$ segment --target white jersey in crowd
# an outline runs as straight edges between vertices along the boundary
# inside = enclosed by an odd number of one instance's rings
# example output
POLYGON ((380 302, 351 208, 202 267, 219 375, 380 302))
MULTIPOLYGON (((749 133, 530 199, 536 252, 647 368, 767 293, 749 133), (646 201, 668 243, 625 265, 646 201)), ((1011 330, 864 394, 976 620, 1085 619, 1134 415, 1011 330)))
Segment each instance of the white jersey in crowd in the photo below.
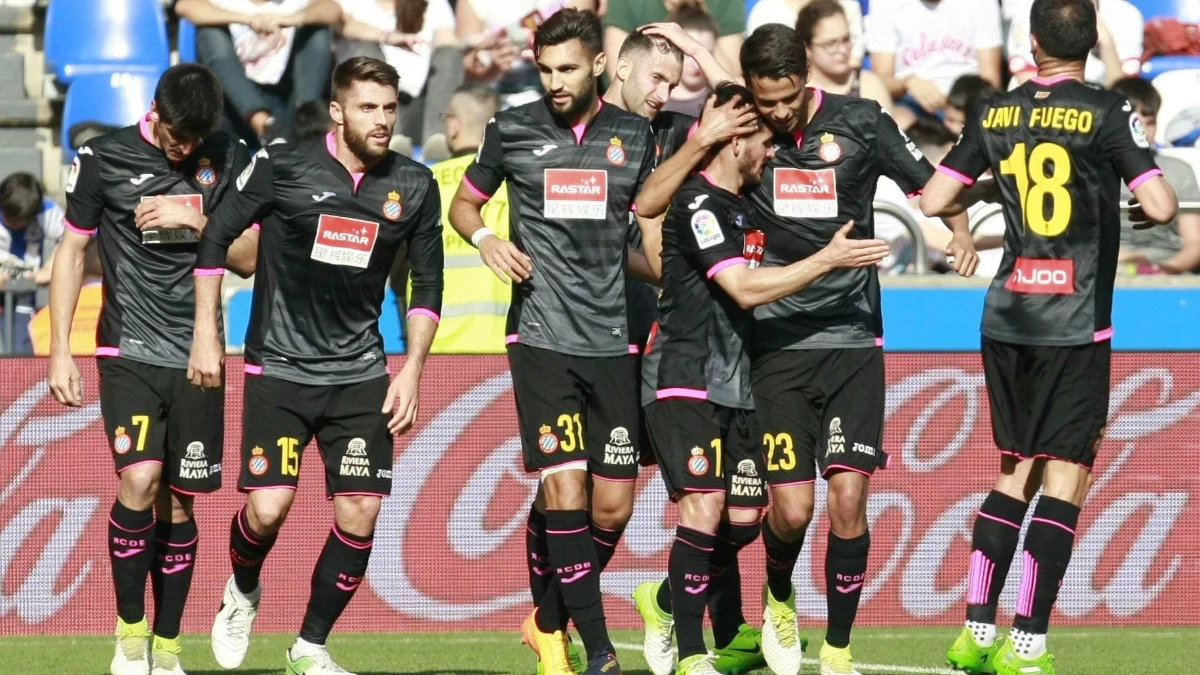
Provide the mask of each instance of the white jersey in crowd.
POLYGON ((869 53, 895 53, 895 75, 899 80, 914 74, 933 82, 944 92, 948 92, 955 80, 964 75, 980 74, 978 51, 1002 46, 1000 8, 993 0, 944 0, 934 3, 917 0, 872 0, 866 22, 866 48, 869 53))
MULTIPOLYGON (((1125 75, 1135 75, 1140 71, 1144 32, 1144 20, 1140 11, 1127 0, 1103 0, 1099 5, 1099 16, 1111 34, 1125 75)), ((1034 0, 1003 0, 1004 19, 1008 26, 1006 50, 1010 72, 1015 73, 1036 73, 1037 68, 1033 58, 1030 37, 1030 10, 1034 0)), ((1086 62, 1085 80, 1107 86, 1107 74, 1105 65, 1094 49, 1086 62)))
MULTIPOLYGON (((759 0, 751 10, 747 18, 746 35, 750 35, 761 26, 774 23, 795 27, 799 10, 793 7, 797 4, 794 0, 759 0)), ((852 62, 861 63, 865 52, 863 38, 864 25, 861 4, 856 0, 839 0, 847 19, 854 42, 851 57, 852 62)), ((807 4, 807 0, 800 0, 799 5, 807 4)))
MULTIPOLYGON (((271 85, 279 83, 288 65, 296 31, 294 27, 283 28, 278 34, 266 37, 260 35, 246 24, 231 24, 229 28, 237 55, 242 64, 249 79, 260 84, 271 85)), ((227 10, 251 15, 260 14, 290 14, 302 11, 309 6, 311 0, 267 0, 260 2, 252 0, 211 0, 212 4, 227 10)))
MULTIPOLYGON (((402 74, 399 89, 413 98, 420 96, 428 79, 435 32, 442 29, 454 32, 456 25, 454 13, 447 0, 430 0, 426 8, 422 29, 418 34, 426 44, 410 50, 390 45, 381 45, 385 60, 402 74)), ((338 0, 345 16, 383 31, 393 31, 397 28, 395 11, 384 8, 375 0, 338 0)))

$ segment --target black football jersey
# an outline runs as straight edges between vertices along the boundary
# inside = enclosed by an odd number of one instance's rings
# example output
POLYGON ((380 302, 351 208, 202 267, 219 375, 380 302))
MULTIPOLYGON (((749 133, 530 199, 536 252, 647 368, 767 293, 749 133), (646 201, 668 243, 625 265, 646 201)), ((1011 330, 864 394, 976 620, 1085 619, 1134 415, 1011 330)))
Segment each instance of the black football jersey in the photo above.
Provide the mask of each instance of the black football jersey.
POLYGON ((660 317, 643 362, 642 404, 665 398, 688 398, 706 400, 730 408, 753 409, 750 385, 750 366, 747 346, 753 324, 753 312, 741 308, 712 277, 730 265, 746 265, 745 234, 750 227, 750 206, 745 200, 714 185, 701 173, 688 179, 674 197, 663 224, 663 267, 660 317))
POLYGON ((261 222, 258 262, 245 353, 248 370, 303 384, 345 384, 386 375, 383 338, 378 327, 387 279, 399 247, 406 242, 412 285, 408 316, 418 313, 439 320, 443 285, 443 254, 439 189, 429 168, 392 152, 365 174, 352 174, 334 156, 332 136, 296 144, 278 143, 259 151, 237 181, 237 192, 213 214, 202 238, 197 264, 198 275, 217 265, 234 239, 255 219, 261 222))
POLYGON ((625 283, 631 207, 638 192, 655 165, 654 141, 648 120, 604 103, 588 125, 574 128, 553 114, 544 98, 499 113, 487 126, 477 158, 464 175, 463 184, 480 197, 489 197, 507 180, 513 243, 532 259, 533 272, 531 280, 513 286, 506 340, 578 356, 614 356, 635 349, 627 319, 625 283))
MULTIPOLYGON (((232 183, 249 161, 245 145, 222 133, 211 135, 185 160, 174 165, 150 139, 148 113, 139 123, 88 141, 78 152, 65 187, 67 200, 66 226, 80 234, 97 235, 103 275, 103 305, 97 330, 97 356, 118 356, 153 365, 186 368, 192 343, 194 320, 194 287, 192 272, 196 262, 198 239, 190 229, 173 229, 144 233, 135 226, 134 210, 144 198, 163 195, 186 204, 207 215, 232 191, 232 183)), ((223 268, 226 260, 222 255, 212 266, 223 268)))
MULTIPOLYGON (((855 221, 851 238, 874 238, 873 201, 879 177, 885 174, 911 195, 921 191, 934 169, 875 101, 830 94, 815 89, 817 111, 804 131, 777 135, 775 156, 767 165, 761 185, 749 193, 756 224, 765 235, 764 266, 782 266, 804 259, 825 247, 846 221, 855 221)), ((877 268, 872 267, 834 270, 793 295, 757 308, 754 347, 761 350, 868 347, 882 344, 883 329, 877 268)))
POLYGON ((1161 173, 1152 158, 1142 124, 1122 95, 1071 79, 1044 80, 1036 77, 1019 88, 993 98, 971 119, 958 143, 938 169, 968 185, 990 168, 998 182, 1006 223, 1003 261, 986 297, 981 330, 986 337, 1007 342, 1037 345, 1076 345, 1106 339, 1111 335, 1111 304, 1120 237, 1120 180, 1132 188, 1161 173))

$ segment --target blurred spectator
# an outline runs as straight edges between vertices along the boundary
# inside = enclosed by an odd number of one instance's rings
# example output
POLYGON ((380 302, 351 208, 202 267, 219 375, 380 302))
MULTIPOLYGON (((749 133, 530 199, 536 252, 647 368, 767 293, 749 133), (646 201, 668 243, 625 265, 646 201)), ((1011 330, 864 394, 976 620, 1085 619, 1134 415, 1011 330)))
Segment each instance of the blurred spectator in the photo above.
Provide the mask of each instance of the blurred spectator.
MULTIPOLYGON (((663 109, 699 117, 703 109, 710 90, 709 81, 699 63, 690 56, 685 56, 680 84, 672 90, 670 99, 663 109)), ((719 40, 718 35, 719 30, 713 18, 700 5, 683 5, 666 18, 669 23, 675 23, 700 44, 703 49, 714 55, 719 40)))
MULTIPOLYGON (((95 354, 97 328, 103 301, 100 255, 97 238, 93 237, 85 249, 83 281, 71 324, 69 340, 71 354, 77 356, 89 356, 95 354)), ((33 317, 25 334, 32 344, 32 353, 38 356, 49 356, 50 350, 51 328, 49 307, 43 307, 33 317)))
POLYGON ((995 0, 872 0, 866 23, 866 47, 871 59, 871 68, 883 79, 896 102, 896 119, 901 128, 907 128, 917 116, 942 114, 946 104, 946 96, 954 82, 963 75, 978 74, 998 89, 1001 82, 1001 31, 999 6, 995 0))
MULTIPOLYGON (((0 184, 0 252, 0 290, 4 289, 15 276, 22 276, 31 279, 39 285, 47 285, 50 280, 54 247, 64 234, 64 213, 60 206, 46 196, 38 179, 28 173, 21 172, 9 175, 0 184)), ((14 332, 12 345, 5 345, 11 354, 33 354, 28 327, 36 309, 36 291, 14 294, 14 332)))
POLYGON ((965 75, 955 81, 947 96, 947 103, 944 116, 945 125, 956 136, 962 133, 967 118, 977 110, 978 106, 1000 92, 993 85, 977 75, 965 75))
MULTIPOLYGON (((796 26, 799 12, 810 4, 813 0, 759 0, 751 10, 747 19, 746 35, 752 34, 759 26, 775 23, 790 26, 796 26)), ((863 42, 863 18, 861 4, 856 0, 838 0, 847 21, 853 44, 850 53, 850 66, 856 69, 861 67, 865 50, 863 42)))
POLYGON ((327 103, 320 101, 309 101, 298 107, 295 114, 295 120, 293 126, 293 138, 297 142, 323 137, 329 132, 334 130, 334 124, 330 116, 327 103))
MULTIPOLYGON (((445 117, 445 135, 452 157, 431 167, 440 188, 442 201, 443 241, 446 264, 442 319, 431 349, 432 353, 503 353, 507 311, 513 290, 511 286, 499 280, 481 260, 478 251, 449 226, 447 212, 467 167, 471 164, 487 123, 498 112, 497 94, 483 87, 467 85, 454 93, 445 117)), ((504 184, 481 210, 484 224, 502 238, 508 239, 509 227, 507 188, 504 184)))
MULTIPOLYGON (((1128 0, 1105 0, 1097 2, 1099 42, 1088 59, 1085 71, 1086 81, 1109 87, 1122 77, 1135 75, 1140 71, 1143 48, 1144 22, 1141 12, 1128 0)), ((1032 0, 1004 0, 1005 19, 1009 24, 1006 42, 1009 69, 1018 85, 1036 75, 1037 66, 1033 59, 1029 25, 1032 0)))
POLYGON ((338 62, 360 54, 385 60, 401 73, 399 119, 395 130, 419 144, 441 130, 440 114, 445 110, 452 92, 463 82, 463 63, 456 33, 454 12, 447 0, 338 0, 343 11, 336 51, 338 62))
MULTIPOLYGON (((612 78, 620 48, 629 32, 645 24, 662 22, 672 15, 678 18, 685 7, 697 7, 708 13, 712 17, 716 30, 715 49, 710 49, 722 67, 734 77, 741 74, 739 54, 746 25, 745 2, 741 0, 608 0, 604 43, 609 77, 612 78)), ((697 69, 690 57, 685 64, 685 81, 689 68, 697 69)))
MULTIPOLYGON (((1121 247, 1118 260, 1139 273, 1155 273, 1178 274, 1195 271, 1200 263, 1200 214, 1180 210, 1174 222, 1136 231, 1126 215, 1122 215, 1121 247)), ((1144 126, 1147 139, 1153 148, 1157 127, 1157 116, 1161 103, 1161 95, 1150 82, 1139 78, 1126 77, 1116 82, 1111 89, 1121 94, 1133 105, 1144 126)), ((1180 202, 1200 201, 1200 191, 1194 171, 1187 161, 1156 153, 1155 160, 1168 182, 1174 189, 1180 202)), ((1132 199, 1132 192, 1122 183, 1122 202, 1132 199)))
POLYGON ((876 74, 870 71, 864 71, 853 63, 851 52, 854 37, 841 3, 836 0, 811 0, 799 13, 794 27, 806 44, 810 68, 809 85, 823 89, 832 93, 872 99, 891 113, 893 102, 885 84, 876 74))
POLYGON ((540 79, 530 51, 532 33, 541 22, 565 6, 586 10, 597 11, 597 0, 457 0, 456 11, 457 35, 466 50, 463 55, 463 66, 466 81, 495 85, 502 96, 502 104, 516 105, 536 98, 540 89, 540 79))
POLYGON ((285 135, 291 127, 296 109, 307 101, 326 101, 333 64, 331 26, 339 22, 342 10, 334 0, 177 0, 175 13, 197 25, 196 42, 197 61, 215 71, 223 86, 232 130, 249 143, 266 142, 285 135))

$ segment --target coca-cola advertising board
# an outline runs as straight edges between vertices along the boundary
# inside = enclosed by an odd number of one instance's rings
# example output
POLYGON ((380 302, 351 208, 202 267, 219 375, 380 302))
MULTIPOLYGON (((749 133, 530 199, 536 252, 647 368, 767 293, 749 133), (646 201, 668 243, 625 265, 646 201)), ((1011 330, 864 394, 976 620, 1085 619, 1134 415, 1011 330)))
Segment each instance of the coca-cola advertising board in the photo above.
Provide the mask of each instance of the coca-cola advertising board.
MULTIPOLYGON (((515 629, 529 608, 523 529, 536 480, 522 471, 507 361, 501 356, 433 356, 425 371, 417 426, 396 442, 393 496, 383 503, 368 577, 338 627, 354 631, 515 629)), ((1110 418, 1095 472, 1097 481, 1080 519, 1074 556, 1059 597, 1056 622, 1083 624, 1192 624, 1200 622, 1200 444, 1200 353, 1114 355, 1110 418)), ((871 562, 859 617, 865 625, 957 624, 965 598, 971 521, 999 463, 991 437, 981 364, 977 354, 888 354, 885 448, 892 456, 891 467, 875 475, 869 509, 872 531, 871 562)), ((0 634, 111 632, 114 608, 105 544, 105 522, 117 485, 99 419, 94 362, 80 359, 88 405, 80 409, 61 408, 48 393, 42 359, 7 359, 0 396, 0 634)), ((311 567, 333 521, 324 495, 319 455, 312 445, 303 456, 298 501, 264 570, 264 599, 256 629, 295 631, 307 598, 311 567)), ((184 630, 207 631, 230 570, 227 547, 230 520, 243 500, 235 490, 241 422, 241 362, 230 358, 223 490, 196 502, 202 540, 184 630)), ((633 627, 637 618, 627 597, 638 582, 664 574, 676 515, 655 470, 647 469, 639 481, 634 515, 616 556, 602 578, 611 625, 633 627)), ((802 622, 823 620, 824 488, 818 484, 818 512, 795 576, 802 622)), ((758 613, 763 558, 757 541, 741 556, 748 617, 758 613)), ((1005 614, 1014 609, 1020 565, 1015 565, 1000 606, 1005 614)))

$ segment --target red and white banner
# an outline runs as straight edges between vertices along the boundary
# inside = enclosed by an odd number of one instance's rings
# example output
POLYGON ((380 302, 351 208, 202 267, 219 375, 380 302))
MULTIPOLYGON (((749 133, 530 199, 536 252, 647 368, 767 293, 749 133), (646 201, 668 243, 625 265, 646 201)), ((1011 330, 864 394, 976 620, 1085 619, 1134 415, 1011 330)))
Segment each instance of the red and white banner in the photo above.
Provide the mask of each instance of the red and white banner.
MULTIPOLYGON (((396 443, 393 496, 384 503, 368 577, 338 628, 353 631, 516 629, 529 607, 523 529, 535 482, 521 471, 510 379, 504 358, 489 356, 434 356, 425 374, 419 425, 396 443)), ((1082 514, 1073 561, 1059 597, 1057 623, 1187 625, 1200 617, 1200 430, 1200 354, 1120 354, 1114 357, 1112 402, 1108 430, 1096 469, 1096 485, 1082 514)), ((870 505, 873 547, 860 621, 878 625, 957 624, 963 617, 971 521, 999 463, 991 439, 980 361, 975 354, 888 354, 886 447, 893 467, 876 475, 870 505)), ((99 423, 95 365, 81 359, 88 406, 72 411, 57 405, 47 391, 42 359, 7 359, 0 399, 0 634, 111 632, 115 607, 104 544, 107 513, 117 484, 99 423)), ((311 567, 333 521, 315 448, 308 448, 301 471, 300 497, 264 570, 265 601, 256 627, 269 631, 295 631, 307 599, 311 567)), ((229 571, 227 548, 229 522, 242 500, 234 488, 241 421, 241 363, 231 357, 225 456, 226 486, 217 495, 197 500, 202 543, 184 630, 207 631, 229 571)), ((675 518, 655 470, 641 476, 634 515, 614 562, 602 577, 611 625, 633 627, 636 617, 627 596, 638 582, 663 575, 675 518)), ((802 620, 820 621, 824 615, 822 564, 827 528, 818 494, 818 514, 795 577, 802 620)), ((757 615, 762 577, 761 544, 755 543, 742 557, 747 616, 757 615)), ((1018 564, 1002 598, 1002 610, 1010 613, 1016 600, 1018 564)))

